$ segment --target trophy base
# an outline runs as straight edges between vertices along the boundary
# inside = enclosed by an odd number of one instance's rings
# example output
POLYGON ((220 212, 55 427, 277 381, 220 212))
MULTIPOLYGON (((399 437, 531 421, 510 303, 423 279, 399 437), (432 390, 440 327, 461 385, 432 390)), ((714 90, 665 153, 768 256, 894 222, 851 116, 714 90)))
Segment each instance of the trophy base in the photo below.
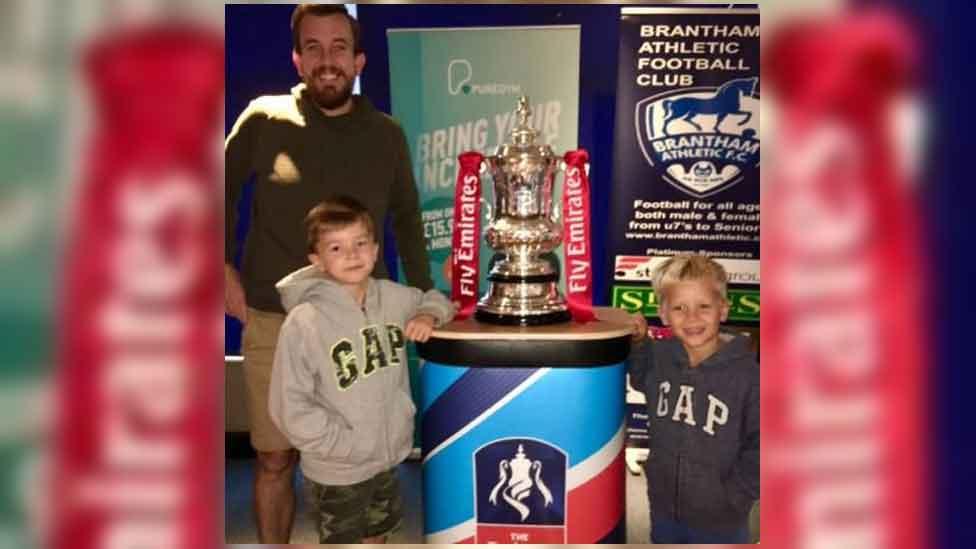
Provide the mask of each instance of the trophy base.
POLYGON ((563 323, 571 320, 571 314, 566 310, 534 315, 522 315, 494 313, 481 310, 476 310, 475 315, 475 319, 480 322, 491 324, 502 325, 536 326, 563 323))
POLYGON ((559 323, 569 321, 571 317, 566 304, 557 287, 557 275, 553 273, 540 275, 518 276, 503 275, 494 272, 488 276, 489 286, 487 294, 479 301, 475 315, 476 320, 491 324, 533 326, 559 323))

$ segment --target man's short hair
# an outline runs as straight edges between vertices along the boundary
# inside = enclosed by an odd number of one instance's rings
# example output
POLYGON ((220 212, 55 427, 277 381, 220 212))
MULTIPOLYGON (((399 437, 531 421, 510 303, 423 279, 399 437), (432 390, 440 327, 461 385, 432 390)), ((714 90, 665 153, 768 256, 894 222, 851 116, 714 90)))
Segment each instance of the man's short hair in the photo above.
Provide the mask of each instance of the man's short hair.
POLYGON ((372 239, 376 242, 376 236, 374 220, 365 206, 355 199, 347 196, 335 196, 321 202, 310 210, 306 216, 304 221, 307 237, 307 244, 309 253, 315 253, 317 245, 323 232, 339 230, 357 223, 362 223, 372 239))
POLYGON ((293 12, 291 19, 291 27, 293 39, 293 49, 296 54, 301 54, 301 43, 300 28, 303 18, 308 15, 321 17, 335 15, 345 16, 352 30, 354 54, 363 52, 361 41, 361 32, 359 22, 350 15, 343 4, 299 4, 293 12))
POLYGON ((663 303, 670 288, 679 282, 704 280, 712 283, 721 300, 727 300, 726 294, 728 277, 724 267, 714 260, 703 255, 689 253, 676 255, 668 259, 654 270, 652 277, 652 284, 659 303, 663 303))

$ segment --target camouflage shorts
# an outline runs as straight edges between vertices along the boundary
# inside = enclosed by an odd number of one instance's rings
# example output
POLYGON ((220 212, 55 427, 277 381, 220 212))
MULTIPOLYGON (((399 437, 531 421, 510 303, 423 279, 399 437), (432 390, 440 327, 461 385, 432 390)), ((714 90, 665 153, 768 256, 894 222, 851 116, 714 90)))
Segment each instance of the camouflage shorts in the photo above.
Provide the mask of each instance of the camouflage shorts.
POLYGON ((345 486, 328 486, 319 484, 307 478, 305 480, 309 488, 310 506, 313 520, 319 533, 319 544, 358 543, 365 538, 391 534, 401 527, 402 513, 397 470, 394 468, 357 484, 345 486))

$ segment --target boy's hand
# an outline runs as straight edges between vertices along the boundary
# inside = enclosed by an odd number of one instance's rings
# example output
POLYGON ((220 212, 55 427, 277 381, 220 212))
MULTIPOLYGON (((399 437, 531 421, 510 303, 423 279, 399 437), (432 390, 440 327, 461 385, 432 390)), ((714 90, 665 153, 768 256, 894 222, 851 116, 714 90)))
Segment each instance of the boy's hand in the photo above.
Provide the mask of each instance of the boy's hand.
POLYGON ((638 313, 629 313, 623 309, 612 307, 594 307, 594 312, 598 320, 613 322, 632 325, 632 343, 640 343, 647 335, 648 328, 646 320, 642 314, 638 313))
POLYGON ((425 342, 428 340, 433 330, 436 319, 432 316, 428 314, 419 314, 410 319, 406 324, 404 331, 406 338, 412 341, 425 342))
POLYGON ((632 336, 632 343, 638 343, 647 337, 648 327, 645 317, 640 313, 631 313, 631 319, 634 325, 634 332, 632 336))

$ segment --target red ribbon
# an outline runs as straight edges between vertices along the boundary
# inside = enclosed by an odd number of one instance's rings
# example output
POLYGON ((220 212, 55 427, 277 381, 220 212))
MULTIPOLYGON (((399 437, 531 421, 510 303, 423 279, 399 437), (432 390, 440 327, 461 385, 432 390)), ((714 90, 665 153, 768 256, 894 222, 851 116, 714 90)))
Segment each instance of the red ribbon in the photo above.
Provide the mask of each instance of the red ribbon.
POLYGON ((80 549, 128 545, 209 549, 219 543, 220 516, 214 511, 215 492, 220 483, 220 447, 213 428, 219 425, 223 368, 220 364, 221 265, 215 251, 221 238, 213 153, 223 91, 224 55, 220 33, 162 25, 107 37, 87 51, 85 73, 94 101, 94 123, 66 250, 59 328, 58 405, 52 478, 46 495, 52 502, 47 547, 80 549), (164 497, 137 498, 133 495, 153 493, 164 497))
POLYGON ((481 194, 480 177, 479 173, 483 157, 480 153, 472 151, 459 154, 459 168, 456 183, 452 243, 453 254, 452 265, 452 300, 459 304, 459 309, 455 319, 462 320, 469 317, 474 311, 478 299, 479 287, 479 259, 481 228, 480 200, 481 194))
POLYGON ((564 264, 567 302, 569 310, 576 322, 583 323, 596 320, 592 308, 592 289, 593 283, 591 255, 590 204, 589 181, 585 170, 588 159, 586 150, 580 149, 568 152, 563 156, 566 164, 562 206, 563 228, 564 264))
POLYGON ((863 13, 799 24, 772 37, 763 74, 778 96, 779 129, 763 202, 776 205, 762 220, 763 293, 762 354, 769 367, 761 369, 763 542, 773 546, 808 545, 827 539, 850 539, 866 531, 893 549, 926 547, 929 498, 924 479, 927 441, 931 441, 925 395, 928 376, 920 349, 926 348, 924 295, 925 279, 921 266, 917 204, 890 133, 891 105, 909 86, 917 70, 914 34, 893 16, 863 13), (841 277, 853 283, 834 284, 841 277))

